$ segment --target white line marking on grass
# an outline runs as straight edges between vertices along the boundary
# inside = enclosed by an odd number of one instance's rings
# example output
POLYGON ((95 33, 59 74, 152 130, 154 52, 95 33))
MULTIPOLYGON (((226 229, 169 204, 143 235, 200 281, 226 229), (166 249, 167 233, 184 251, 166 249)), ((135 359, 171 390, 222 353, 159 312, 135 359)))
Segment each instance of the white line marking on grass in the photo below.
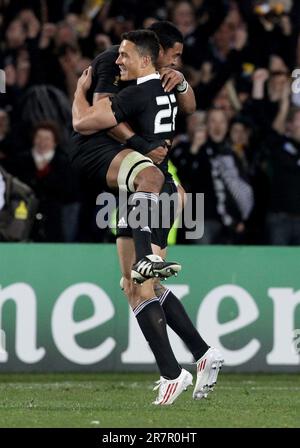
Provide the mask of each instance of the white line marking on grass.
POLYGON ((248 389, 255 390, 281 390, 286 391, 293 390, 300 391, 300 387, 296 386, 253 386, 249 387, 245 385, 243 386, 244 385, 231 386, 217 385, 216 387, 219 389, 231 390, 238 389, 244 389, 247 387, 248 389))
POLYGON ((4 383, 0 384, 0 390, 5 389, 8 387, 19 389, 38 389, 55 388, 59 389, 72 388, 94 389, 100 386, 96 383, 91 383, 91 384, 76 382, 72 383, 68 382, 60 383, 35 383, 11 382, 9 383, 4 383))
MULTIPOLYGON (((78 389, 93 390, 97 389, 101 390, 110 388, 108 383, 103 384, 95 382, 89 383, 75 381, 77 382, 58 382, 36 383, 10 382, 0 383, 0 392, 8 389, 23 390, 31 390, 38 389, 36 390, 57 389, 78 389)), ((300 386, 260 386, 255 386, 255 381, 246 381, 238 382, 234 385, 223 381, 216 385, 217 390, 237 390, 246 388, 250 390, 267 390, 290 391, 300 391, 300 386)), ((114 383, 112 385, 114 389, 122 388, 139 389, 147 389, 152 390, 153 386, 152 384, 145 385, 144 381, 136 382, 128 383, 124 382, 114 383)))

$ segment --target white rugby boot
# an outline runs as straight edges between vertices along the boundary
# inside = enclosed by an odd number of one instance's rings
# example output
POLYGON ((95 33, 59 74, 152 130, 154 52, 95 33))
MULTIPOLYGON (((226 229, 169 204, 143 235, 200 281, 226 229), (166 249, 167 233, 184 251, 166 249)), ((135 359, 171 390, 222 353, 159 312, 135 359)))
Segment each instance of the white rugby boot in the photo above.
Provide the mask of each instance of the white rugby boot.
POLYGON ((215 385, 217 381, 218 374, 224 363, 224 360, 222 355, 218 349, 210 347, 206 352, 197 362, 197 378, 195 386, 193 393, 193 399, 198 400, 206 398, 209 392, 213 391, 215 385))
POLYGON ((157 405, 171 405, 179 396, 182 392, 187 390, 187 388, 193 384, 193 378, 191 374, 186 369, 182 369, 181 374, 177 378, 172 380, 168 380, 162 377, 156 383, 156 385, 153 390, 158 390, 158 395, 156 399, 152 404, 157 405))

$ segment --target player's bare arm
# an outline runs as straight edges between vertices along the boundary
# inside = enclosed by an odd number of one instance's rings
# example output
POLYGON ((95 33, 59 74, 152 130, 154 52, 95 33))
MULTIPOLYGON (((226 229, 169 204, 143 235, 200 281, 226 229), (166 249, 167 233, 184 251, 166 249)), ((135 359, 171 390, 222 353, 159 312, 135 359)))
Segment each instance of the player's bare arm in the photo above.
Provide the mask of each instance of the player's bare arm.
POLYGON ((73 124, 74 130, 85 135, 89 135, 97 131, 113 127, 117 125, 117 122, 111 108, 111 103, 108 97, 103 98, 92 106, 90 106, 86 98, 86 94, 91 84, 91 67, 90 67, 84 71, 78 81, 74 97, 73 107, 72 108, 73 124))
POLYGON ((196 109, 196 102, 194 93, 192 88, 185 79, 183 74, 179 71, 169 67, 165 67, 160 69, 161 78, 163 86, 166 92, 170 92, 174 89, 177 89, 176 97, 179 109, 183 113, 188 114, 192 114, 196 109))
MULTIPOLYGON (((121 143, 124 143, 135 134, 131 127, 130 127, 128 123, 119 123, 118 125, 111 129, 107 131, 108 135, 116 140, 121 143)), ((93 105, 94 105, 99 101, 102 99, 113 96, 113 94, 105 93, 97 93, 99 92, 93 94, 93 105)))

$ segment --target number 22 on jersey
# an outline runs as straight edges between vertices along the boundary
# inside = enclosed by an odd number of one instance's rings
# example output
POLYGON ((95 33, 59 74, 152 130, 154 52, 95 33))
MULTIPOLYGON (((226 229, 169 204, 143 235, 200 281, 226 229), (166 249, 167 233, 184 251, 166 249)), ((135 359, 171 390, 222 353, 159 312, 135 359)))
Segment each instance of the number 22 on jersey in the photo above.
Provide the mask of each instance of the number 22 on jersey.
POLYGON ((154 134, 162 133, 171 132, 175 130, 175 123, 176 115, 179 107, 172 105, 175 103, 176 105, 176 99, 174 94, 169 95, 171 96, 166 95, 158 96, 156 98, 156 102, 158 106, 169 106, 166 108, 162 109, 156 114, 154 126, 154 134), (165 121, 162 123, 163 119, 165 121), (172 120, 165 120, 170 119, 172 120))

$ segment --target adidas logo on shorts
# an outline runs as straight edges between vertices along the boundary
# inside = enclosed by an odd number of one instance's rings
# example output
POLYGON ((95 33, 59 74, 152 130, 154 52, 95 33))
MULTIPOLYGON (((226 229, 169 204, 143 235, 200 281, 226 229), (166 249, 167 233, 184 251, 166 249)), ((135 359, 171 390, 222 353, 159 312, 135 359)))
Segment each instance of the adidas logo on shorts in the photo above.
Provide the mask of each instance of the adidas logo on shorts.
POLYGON ((127 224, 124 217, 121 217, 118 222, 118 227, 122 228, 127 227, 127 224))
POLYGON ((146 226, 142 228, 141 231, 145 231, 151 233, 152 233, 149 227, 150 226, 146 226))

